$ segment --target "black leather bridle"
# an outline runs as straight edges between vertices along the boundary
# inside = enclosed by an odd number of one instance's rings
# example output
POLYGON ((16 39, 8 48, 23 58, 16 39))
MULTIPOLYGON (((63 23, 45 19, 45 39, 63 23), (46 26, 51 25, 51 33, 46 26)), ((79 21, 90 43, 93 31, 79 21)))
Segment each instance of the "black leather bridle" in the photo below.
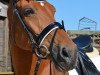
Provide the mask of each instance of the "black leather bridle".
POLYGON ((38 38, 34 38, 34 36, 32 35, 34 35, 26 23, 25 23, 20 14, 20 11, 17 9, 16 4, 17 1, 15 0, 13 0, 13 5, 12 3, 13 7, 13 12, 15 16, 16 14, 16 16, 19 20, 21 24, 26 31, 29 36, 30 39, 33 47, 32 51, 36 53, 34 54, 36 54, 38 58, 34 72, 34 75, 37 75, 38 70, 41 60, 42 59, 46 58, 48 54, 49 55, 51 53, 53 53, 49 51, 52 49, 52 48, 55 36, 56 36, 56 33, 58 29, 62 29, 65 30, 64 25, 59 24, 61 23, 56 22, 52 23, 45 28, 43 30, 37 37, 38 38), (50 47, 48 48, 44 45, 42 45, 42 43, 44 40, 53 30, 55 30, 54 34, 51 40, 50 47), (45 55, 43 55, 40 51, 41 46, 42 47, 45 48, 45 55))

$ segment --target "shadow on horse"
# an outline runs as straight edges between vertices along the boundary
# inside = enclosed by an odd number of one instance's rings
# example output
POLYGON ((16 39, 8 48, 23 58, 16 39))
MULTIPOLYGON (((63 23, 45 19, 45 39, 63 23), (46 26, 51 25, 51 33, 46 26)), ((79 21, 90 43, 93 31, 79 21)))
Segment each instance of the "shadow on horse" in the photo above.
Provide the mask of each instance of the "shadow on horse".
POLYGON ((10 0, 9 5, 8 11, 9 29, 9 45, 11 52, 12 62, 15 75, 68 75, 67 71, 72 69, 76 66, 77 54, 77 48, 76 46, 65 31, 63 26, 55 20, 54 16, 55 12, 55 9, 51 4, 44 0, 39 1, 33 0, 10 0))

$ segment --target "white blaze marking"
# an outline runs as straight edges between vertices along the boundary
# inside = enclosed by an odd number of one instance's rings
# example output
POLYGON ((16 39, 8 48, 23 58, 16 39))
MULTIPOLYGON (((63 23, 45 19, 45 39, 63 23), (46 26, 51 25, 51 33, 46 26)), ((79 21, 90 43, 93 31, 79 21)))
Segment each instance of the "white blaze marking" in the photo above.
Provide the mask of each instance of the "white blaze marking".
POLYGON ((39 3, 41 4, 39 5, 44 6, 44 3, 42 2, 39 3))

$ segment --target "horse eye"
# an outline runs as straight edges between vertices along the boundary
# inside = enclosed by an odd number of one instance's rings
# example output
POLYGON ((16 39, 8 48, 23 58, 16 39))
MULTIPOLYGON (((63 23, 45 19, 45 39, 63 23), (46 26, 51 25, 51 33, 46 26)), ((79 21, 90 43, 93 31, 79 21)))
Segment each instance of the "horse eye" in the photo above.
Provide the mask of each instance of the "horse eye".
POLYGON ((23 13, 24 13, 25 16, 32 15, 30 14, 35 14, 34 10, 33 12, 33 9, 30 8, 26 8, 23 13))

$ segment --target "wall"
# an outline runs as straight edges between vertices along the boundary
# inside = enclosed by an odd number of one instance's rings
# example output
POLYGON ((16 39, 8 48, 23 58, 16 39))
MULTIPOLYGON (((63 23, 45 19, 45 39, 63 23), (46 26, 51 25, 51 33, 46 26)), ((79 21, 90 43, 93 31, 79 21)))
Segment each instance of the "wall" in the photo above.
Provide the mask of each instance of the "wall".
POLYGON ((9 36, 8 31, 9 33, 8 26, 8 22, 7 18, 3 17, 0 16, 0 72, 11 71, 11 64, 10 53, 8 45, 8 37, 9 39, 8 34, 9 36))
POLYGON ((9 33, 8 26, 7 13, 7 5, 2 3, 1 1, 0 4, 0 72, 6 72, 11 71, 11 62, 10 53, 8 45, 8 41, 9 37, 8 38, 9 34, 8 31, 9 33))

